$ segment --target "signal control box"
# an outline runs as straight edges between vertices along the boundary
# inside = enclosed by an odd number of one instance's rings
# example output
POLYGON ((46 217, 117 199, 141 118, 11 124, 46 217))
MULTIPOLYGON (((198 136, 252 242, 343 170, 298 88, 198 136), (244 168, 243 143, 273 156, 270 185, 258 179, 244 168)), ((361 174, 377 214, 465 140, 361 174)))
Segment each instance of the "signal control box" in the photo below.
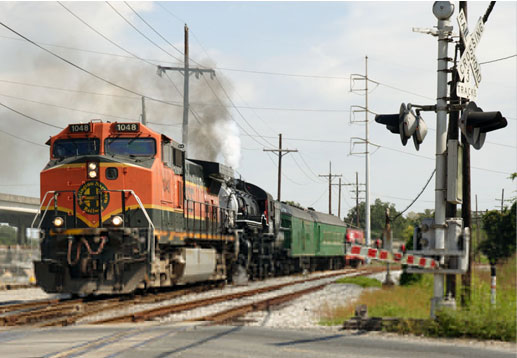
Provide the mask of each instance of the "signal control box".
POLYGON ((420 226, 415 228, 413 239, 413 250, 408 253, 425 256, 430 256, 442 262, 439 269, 435 270, 412 268, 408 268, 407 271, 413 273, 433 273, 456 274, 462 274, 466 272, 468 266, 469 254, 469 242, 470 232, 469 228, 464 228, 462 218, 450 218, 446 219, 445 232, 445 245, 444 249, 436 249, 436 228, 434 219, 428 218, 423 220, 420 226))

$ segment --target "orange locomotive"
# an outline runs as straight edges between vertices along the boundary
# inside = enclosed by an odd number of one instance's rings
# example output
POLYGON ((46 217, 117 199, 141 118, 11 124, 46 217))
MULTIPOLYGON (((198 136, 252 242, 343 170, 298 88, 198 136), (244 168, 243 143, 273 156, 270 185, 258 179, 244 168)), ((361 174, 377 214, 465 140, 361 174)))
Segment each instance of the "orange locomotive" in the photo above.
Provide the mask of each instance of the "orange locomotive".
POLYGON ((139 123, 107 123, 93 122, 82 124, 72 124, 48 141, 50 148, 50 161, 41 173, 41 210, 35 221, 41 230, 41 261, 34 262, 38 285, 48 292, 66 292, 77 294, 127 293, 139 288, 157 287, 189 282, 225 278, 237 254, 236 234, 229 229, 228 222, 234 220, 235 212, 219 206, 219 192, 225 181, 233 177, 233 170, 221 164, 186 159, 181 145, 139 123))

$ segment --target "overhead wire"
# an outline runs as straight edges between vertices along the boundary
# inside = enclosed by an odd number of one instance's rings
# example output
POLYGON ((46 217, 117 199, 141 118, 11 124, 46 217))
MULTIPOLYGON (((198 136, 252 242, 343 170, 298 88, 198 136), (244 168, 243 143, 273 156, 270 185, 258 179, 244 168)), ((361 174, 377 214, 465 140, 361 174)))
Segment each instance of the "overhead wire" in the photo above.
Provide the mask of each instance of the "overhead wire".
POLYGON ((86 26, 91 30, 100 36, 114 46, 133 57, 134 58, 140 60, 153 66, 157 65, 141 57, 121 46, 112 40, 96 29, 67 7, 61 2, 59 0, 57 3, 61 6, 69 13, 86 26))
POLYGON ((1 106, 19 115, 36 122, 52 127, 60 129, 64 129, 64 127, 57 126, 53 124, 40 120, 21 112, 1 102, 0 101, 0 106, 1 106))
POLYGON ((517 57, 517 54, 513 54, 515 55, 512 55, 504 57, 491 60, 482 62, 479 63, 479 65, 492 63, 501 61, 509 59, 515 57, 517 57))
POLYGON ((34 100, 29 99, 15 96, 7 95, 0 92, 0 96, 4 97, 32 103, 48 106, 67 110, 72 111, 84 113, 97 115, 114 118, 118 119, 122 119, 132 121, 139 121, 139 118, 132 118, 113 115, 109 114, 90 111, 63 106, 34 100))
POLYGON ((182 61, 182 60, 176 57, 166 50, 146 35, 141 31, 131 22, 123 15, 111 4, 107 1, 104 2, 117 14, 129 25, 143 37, 153 44, 155 46, 168 55, 173 58, 180 62, 182 61))
POLYGON ((402 211, 398 213, 398 214, 391 218, 391 221, 393 221, 403 214, 406 211, 415 203, 425 190, 429 184, 434 175, 436 171, 436 169, 434 169, 426 183, 420 192, 410 204, 402 211))
POLYGON ((8 26, 2 22, 0 22, 0 25, 24 39, 42 50, 57 58, 75 68, 81 71, 90 75, 95 78, 112 86, 120 89, 127 92, 137 95, 141 97, 145 97, 151 100, 162 103, 174 106, 179 106, 175 104, 168 101, 153 97, 145 95, 134 90, 125 87, 104 78, 80 66, 65 58, 42 46, 33 41, 15 30, 8 26))
POLYGON ((124 1, 124 4, 128 7, 129 7, 131 11, 157 35, 168 44, 182 55, 184 55, 184 53, 174 45, 170 42, 163 36, 151 25, 135 10, 131 6, 128 2, 124 1))
POLYGON ((1 132, 9 136, 25 142, 38 146, 47 148, 46 147, 46 146, 39 143, 34 142, 29 140, 25 138, 20 137, 9 132, 5 131, 1 129, 0 128, 0 132, 1 132))
POLYGON ((299 169, 308 179, 314 183, 321 183, 315 180, 310 176, 306 173, 306 172, 300 165, 296 159, 294 155, 290 157, 291 158, 299 169))
MULTIPOLYGON (((153 63, 148 60, 141 57, 130 51, 118 44, 96 29, 84 20, 78 15, 76 14, 60 2, 58 2, 61 6, 78 20, 90 29, 107 41, 116 47, 128 54, 134 58, 139 60, 152 66, 156 68, 157 64, 153 63)), ((167 76, 168 80, 172 83, 173 87, 180 93, 181 93, 174 82, 167 76)), ((159 63, 161 61, 154 60, 159 63)), ((174 59, 179 60, 177 58, 173 57, 174 59)))

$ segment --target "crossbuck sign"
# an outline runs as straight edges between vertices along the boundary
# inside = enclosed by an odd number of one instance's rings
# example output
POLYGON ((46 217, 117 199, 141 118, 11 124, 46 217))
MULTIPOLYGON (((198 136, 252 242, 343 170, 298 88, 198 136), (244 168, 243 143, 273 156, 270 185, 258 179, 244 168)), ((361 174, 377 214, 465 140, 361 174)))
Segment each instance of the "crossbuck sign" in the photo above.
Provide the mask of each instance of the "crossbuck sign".
POLYGON ((477 98, 477 89, 482 78, 479 64, 475 55, 475 49, 479 43, 484 30, 484 23, 481 17, 479 19, 473 32, 469 34, 466 16, 461 9, 457 19, 460 31, 460 35, 465 45, 465 50, 460 59, 458 66, 458 72, 461 82, 458 82, 457 87, 457 95, 462 98, 473 99, 477 98), (471 73, 475 83, 472 85, 470 81, 471 77, 471 73))

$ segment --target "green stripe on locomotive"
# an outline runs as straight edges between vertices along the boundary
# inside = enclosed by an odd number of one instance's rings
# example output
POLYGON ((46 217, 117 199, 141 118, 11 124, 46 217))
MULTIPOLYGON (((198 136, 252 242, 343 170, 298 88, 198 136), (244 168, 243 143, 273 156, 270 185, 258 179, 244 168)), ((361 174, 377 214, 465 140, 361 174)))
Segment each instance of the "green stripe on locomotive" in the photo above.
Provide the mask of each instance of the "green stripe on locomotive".
POLYGON ((281 216, 281 224, 284 235, 284 248, 289 250, 291 256, 295 257, 300 256, 344 256, 344 247, 346 228, 345 224, 336 217, 329 215, 301 209, 285 205, 283 205, 281 216))

